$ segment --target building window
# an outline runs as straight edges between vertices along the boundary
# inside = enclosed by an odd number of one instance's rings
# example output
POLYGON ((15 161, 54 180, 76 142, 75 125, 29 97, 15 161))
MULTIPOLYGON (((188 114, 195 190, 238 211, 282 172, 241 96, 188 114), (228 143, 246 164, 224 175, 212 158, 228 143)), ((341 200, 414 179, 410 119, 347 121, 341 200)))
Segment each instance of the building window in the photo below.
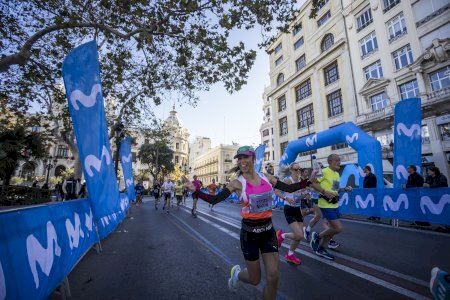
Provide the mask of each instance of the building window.
POLYGON ((439 125, 439 129, 441 136, 442 141, 450 141, 450 123, 445 123, 447 124, 443 124, 439 125))
POLYGON ((298 39, 294 44, 294 48, 295 50, 299 48, 303 45, 304 42, 304 38, 302 37, 298 39))
POLYGON ((386 133, 388 134, 384 134, 378 135, 377 134, 376 139, 380 142, 381 146, 385 146, 386 147, 393 143, 393 133, 386 133))
POLYGON ((301 31, 302 27, 302 23, 301 22, 297 24, 293 27, 292 35, 293 33, 293 37, 294 36, 301 31))
POLYGON ((284 117, 279 120, 280 132, 280 136, 286 135, 288 132, 288 130, 287 117, 284 117))
POLYGON ((132 161, 135 163, 137 160, 137 153, 136 152, 132 152, 132 161))
POLYGON ((321 18, 317 20, 317 23, 318 27, 322 26, 324 24, 330 19, 331 15, 330 11, 327 11, 321 18))
POLYGON ((264 157, 264 161, 266 161, 270 160, 270 152, 265 152, 264 157))
POLYGON ((306 62, 305 55, 303 55, 297 59, 295 63, 296 63, 296 71, 298 71, 305 67, 306 66, 306 62))
POLYGON ((383 77, 381 62, 380 60, 379 60, 374 63, 368 66, 363 69, 365 76, 366 80, 370 79, 371 78, 379 78, 383 77))
POLYGON ((264 131, 263 129, 262 136, 264 137, 269 135, 269 131, 270 130, 266 129, 264 131))
POLYGON ((310 126, 308 125, 314 124, 314 119, 313 104, 310 104, 298 110, 297 111, 298 129, 304 128, 310 126))
POLYGON ((177 156, 175 156, 175 164, 178 164, 179 162, 179 157, 177 156))
POLYGON ((280 154, 282 155, 284 152, 288 144, 287 140, 286 142, 280 143, 280 154))
POLYGON ((392 57, 393 57, 396 70, 400 70, 400 69, 409 65, 413 63, 413 60, 412 51, 409 44, 392 53, 392 57))
POLYGON ((339 79, 338 67, 337 62, 335 62, 328 66, 324 69, 325 85, 331 84, 339 79))
POLYGON ((404 17, 403 12, 402 12, 387 22, 388 31, 389 35, 389 41, 391 41, 407 33, 406 23, 404 17))
POLYGON ((296 87, 296 102, 297 102, 310 96, 311 94, 311 83, 309 79, 296 87))
POLYGON ((68 152, 68 148, 67 148, 63 146, 58 146, 57 151, 57 157, 62 158, 67 158, 69 157, 68 152))
POLYGON ((416 79, 413 80, 408 82, 407 82, 398 86, 400 93, 401 99, 405 99, 412 98, 420 96, 419 95, 418 83, 416 79))
POLYGON ((277 86, 281 85, 284 81, 284 74, 282 73, 280 73, 277 78, 277 86))
POLYGON ((278 99, 278 111, 280 112, 285 110, 286 108, 286 99, 285 95, 284 95, 279 98, 278 99))
POLYGON ((432 91, 437 91, 446 88, 450 86, 450 66, 449 66, 442 68, 430 74, 429 73, 430 83, 432 91))
POLYGON ((385 13, 386 12, 390 10, 390 9, 394 7, 399 3, 400 3, 400 0, 383 0, 384 6, 383 12, 385 13))
POLYGON ((34 133, 39 133, 41 130, 40 126, 32 126, 31 132, 32 131, 34 133))
POLYGON ((363 38, 363 39, 359 41, 360 45, 361 53, 361 57, 363 58, 372 53, 376 50, 378 49, 377 39, 374 31, 367 36, 363 38))
POLYGON ((267 147, 269 147, 269 141, 267 140, 262 142, 264 143, 263 144, 267 147))
POLYGON ((317 152, 317 150, 309 150, 311 151, 307 151, 299 153, 298 156, 301 157, 309 156, 313 154, 316 154, 317 152))
POLYGON ((421 125, 421 132, 422 144, 426 144, 430 143, 430 136, 429 132, 428 127, 427 125, 423 125, 422 127, 421 125))
POLYGON ((371 9, 369 8, 357 17, 357 31, 359 31, 368 26, 373 20, 371 12, 371 9))
POLYGON ((317 5, 316 10, 317 8, 317 12, 323 8, 329 1, 330 0, 324 0, 320 1, 317 5))
POLYGON ((341 90, 338 90, 334 92, 328 95, 327 94, 328 111, 328 115, 329 117, 333 117, 339 115, 343 113, 343 109, 341 95, 341 90))
POLYGON ((343 143, 335 144, 331 146, 331 150, 335 150, 347 148, 348 146, 349 145, 345 142, 343 143))
POLYGON ((370 97, 370 102, 372 110, 373 111, 377 111, 382 109, 387 106, 387 102, 386 93, 384 92, 377 94, 370 97))
POLYGON ((275 48, 275 54, 276 54, 281 51, 282 47, 282 43, 278 44, 275 48))
POLYGON ((180 145, 177 141, 176 146, 176 150, 179 150, 180 149, 180 145))
POLYGON ((334 36, 331 34, 326 34, 322 40, 321 45, 321 51, 324 52, 331 48, 334 43, 334 36))
POLYGON ((283 61, 283 56, 280 56, 275 62, 275 66, 276 66, 280 65, 283 61))

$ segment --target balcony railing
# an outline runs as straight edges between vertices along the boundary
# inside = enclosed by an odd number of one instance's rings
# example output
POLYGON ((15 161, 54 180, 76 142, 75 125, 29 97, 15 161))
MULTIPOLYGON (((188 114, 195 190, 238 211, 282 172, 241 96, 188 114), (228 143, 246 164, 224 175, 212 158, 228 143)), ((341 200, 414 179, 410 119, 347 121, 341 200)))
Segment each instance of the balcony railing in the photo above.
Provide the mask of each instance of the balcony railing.
POLYGON ((436 17, 440 15, 446 11, 446 10, 450 9, 450 3, 448 4, 436 11, 426 17, 422 19, 417 22, 416 23, 416 27, 419 27, 424 24, 436 17))
POLYGON ((357 117, 357 123, 363 123, 376 121, 393 115, 394 110, 394 106, 392 105, 388 105, 382 109, 362 114, 357 117))
POLYGON ((428 93, 428 97, 426 97, 426 100, 422 101, 423 106, 424 105, 428 105, 443 101, 441 100, 444 100, 450 96, 450 87, 449 87, 428 93))

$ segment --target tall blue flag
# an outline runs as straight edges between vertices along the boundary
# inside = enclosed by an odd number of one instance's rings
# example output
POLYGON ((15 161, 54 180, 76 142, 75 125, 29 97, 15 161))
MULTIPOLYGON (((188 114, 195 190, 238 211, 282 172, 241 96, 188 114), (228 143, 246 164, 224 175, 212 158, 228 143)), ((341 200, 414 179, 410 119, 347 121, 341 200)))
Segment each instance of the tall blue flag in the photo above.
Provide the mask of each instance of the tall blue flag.
POLYGON ((94 219, 98 225, 100 219, 109 217, 117 212, 121 212, 119 191, 110 147, 107 125, 101 87, 100 69, 98 59, 97 45, 95 41, 91 41, 76 48, 66 57, 63 63, 62 70, 69 110, 77 143, 80 159, 87 185, 90 200, 93 210, 94 219))
POLYGON ((133 201, 135 198, 134 185, 132 164, 131 141, 131 137, 127 137, 121 141, 120 146, 120 151, 119 151, 121 162, 124 180, 127 194, 130 201, 133 201))
POLYGON ((265 150, 265 146, 264 144, 260 144, 255 150, 256 158, 254 166, 254 170, 257 172, 261 172, 261 170, 264 158, 265 150))
POLYGON ((406 183, 408 176, 407 169, 409 165, 415 165, 419 173, 421 173, 421 148, 422 144, 421 137, 421 123, 422 119, 421 104, 421 100, 418 98, 411 98, 400 101, 395 105, 394 124, 394 179, 393 183, 395 188, 400 188, 402 184, 406 183))

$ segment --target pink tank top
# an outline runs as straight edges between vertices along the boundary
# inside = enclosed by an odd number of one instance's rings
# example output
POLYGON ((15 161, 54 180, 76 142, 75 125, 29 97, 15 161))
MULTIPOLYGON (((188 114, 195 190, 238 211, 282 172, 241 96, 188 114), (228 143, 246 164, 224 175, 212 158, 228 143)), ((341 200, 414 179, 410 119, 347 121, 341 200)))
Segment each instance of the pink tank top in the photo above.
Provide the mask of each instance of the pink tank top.
MULTIPOLYGON (((261 177, 259 186, 255 186, 245 180, 245 196, 241 195, 241 200, 242 206, 240 215, 245 219, 262 219, 271 218, 272 214, 272 202, 273 189, 270 183, 260 176, 261 177)), ((243 183, 241 179, 241 183, 243 183)))

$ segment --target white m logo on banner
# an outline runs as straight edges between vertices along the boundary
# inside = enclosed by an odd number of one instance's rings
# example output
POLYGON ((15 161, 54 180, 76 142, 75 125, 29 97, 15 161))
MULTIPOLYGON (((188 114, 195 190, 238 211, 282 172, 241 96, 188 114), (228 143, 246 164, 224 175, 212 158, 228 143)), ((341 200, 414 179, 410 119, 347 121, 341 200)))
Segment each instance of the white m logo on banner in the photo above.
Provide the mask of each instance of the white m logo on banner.
POLYGON ((71 222, 68 217, 65 224, 68 236, 70 249, 77 248, 79 244, 80 237, 84 237, 84 233, 81 228, 81 224, 79 216, 77 213, 74 213, 74 224, 73 226, 71 222))
POLYGON ((360 208, 365 209, 369 206, 369 202, 371 207, 374 207, 374 197, 371 193, 367 195, 365 200, 364 201, 360 195, 355 196, 355 200, 356 208, 360 208))
POLYGON ((82 91, 78 90, 73 90, 70 96, 70 102, 74 108, 75 110, 79 110, 79 105, 78 107, 77 101, 78 101, 85 107, 90 107, 94 106, 96 102, 97 94, 101 92, 101 85, 99 84, 94 84, 92 87, 90 95, 85 95, 82 91))
POLYGON ((55 229, 52 222, 48 221, 46 226, 47 230, 47 248, 44 248, 39 242, 32 234, 27 237, 26 242, 27 252, 28 256, 28 260, 36 286, 36 289, 39 288, 39 276, 38 276, 36 264, 40 264, 39 265, 42 271, 48 277, 52 268, 55 254, 58 258, 61 254, 61 249, 57 242, 57 237, 55 229))
POLYGON ((430 197, 426 196, 422 196, 420 202, 420 206, 423 214, 426 214, 425 206, 427 207, 430 212, 431 213, 437 215, 441 214, 444 208, 447 204, 450 204, 450 196, 449 194, 445 194, 443 195, 442 195, 438 203, 435 204, 431 199, 430 197))
POLYGON ((409 204, 408 197, 407 198, 406 194, 400 194, 395 202, 393 200, 390 196, 386 195, 383 199, 383 206, 385 211, 388 211, 388 206, 391 211, 397 211, 399 210, 402 203, 404 203, 404 208, 405 210, 409 208, 409 204))
POLYGON ((103 145, 102 152, 100 159, 98 158, 94 155, 88 155, 85 159, 85 168, 89 176, 92 177, 94 174, 91 168, 92 167, 98 171, 99 172, 101 168, 102 160, 103 157, 105 157, 106 164, 109 165, 111 161, 111 157, 105 145, 104 147, 103 145))

